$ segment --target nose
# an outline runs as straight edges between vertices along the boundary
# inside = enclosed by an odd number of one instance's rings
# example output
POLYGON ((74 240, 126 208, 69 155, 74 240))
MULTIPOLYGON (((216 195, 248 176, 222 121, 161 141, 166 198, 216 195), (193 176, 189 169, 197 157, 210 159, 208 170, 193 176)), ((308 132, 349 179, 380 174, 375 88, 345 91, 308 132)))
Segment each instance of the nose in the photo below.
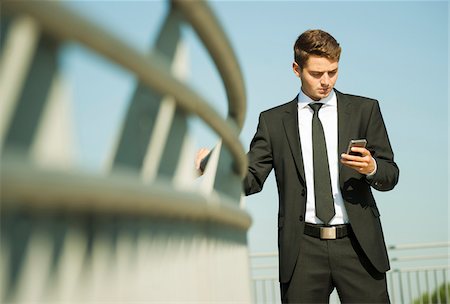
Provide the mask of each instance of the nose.
POLYGON ((324 73, 321 78, 320 80, 320 84, 325 87, 327 87, 330 83, 330 78, 328 74, 326 73, 324 73))

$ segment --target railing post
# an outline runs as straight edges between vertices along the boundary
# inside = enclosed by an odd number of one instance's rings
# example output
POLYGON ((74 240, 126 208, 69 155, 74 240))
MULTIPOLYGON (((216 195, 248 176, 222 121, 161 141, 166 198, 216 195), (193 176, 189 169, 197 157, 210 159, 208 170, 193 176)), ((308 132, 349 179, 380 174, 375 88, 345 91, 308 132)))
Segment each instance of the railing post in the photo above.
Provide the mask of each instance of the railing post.
MULTIPOLYGON (((160 115, 167 123, 165 129, 170 128, 171 123, 174 119, 174 107, 163 107, 163 104, 173 104, 173 102, 153 90, 140 81, 131 100, 128 110, 118 142, 113 153, 112 166, 113 169, 126 167, 140 173, 143 166, 147 171, 142 173, 146 180, 154 178, 157 173, 158 168, 156 167, 160 162, 168 136, 167 131, 159 129, 156 129, 158 120, 161 120, 160 115), (150 158, 153 167, 148 165, 144 166, 145 158, 150 158), (166 135, 161 138, 161 134, 166 135)), ((158 52, 166 61, 166 67, 169 71, 175 59, 177 48, 180 38, 180 20, 178 15, 175 11, 171 10, 167 16, 159 34, 158 38, 154 47, 154 52, 158 52)), ((182 127, 178 132, 184 134, 186 131, 186 127, 182 127)), ((170 164, 177 163, 176 159, 171 159, 170 164)), ((180 121, 177 117, 175 121, 180 121)))
POLYGON ((38 44, 29 72, 27 76, 21 93, 18 97, 18 102, 9 127, 5 137, 5 146, 16 148, 27 151, 31 148, 42 116, 43 111, 47 101, 56 70, 56 54, 57 46, 54 41, 46 37, 40 37, 38 44))
POLYGON ((0 60, 0 151, 2 149, 6 134, 9 132, 11 124, 18 107, 20 94, 25 86, 27 74, 31 67, 36 49, 39 39, 39 32, 37 24, 32 18, 23 16, 18 17, 4 16, 2 9, 0 20, 1 39, 0 48, 1 53, 0 60))

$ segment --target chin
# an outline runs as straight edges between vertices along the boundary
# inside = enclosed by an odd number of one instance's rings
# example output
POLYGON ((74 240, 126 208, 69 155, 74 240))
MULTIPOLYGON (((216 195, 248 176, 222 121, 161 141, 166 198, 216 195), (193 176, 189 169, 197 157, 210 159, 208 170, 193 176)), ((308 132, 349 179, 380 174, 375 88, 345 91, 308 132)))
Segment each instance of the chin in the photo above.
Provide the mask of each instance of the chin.
POLYGON ((316 94, 318 95, 314 96, 314 100, 317 101, 318 101, 328 96, 324 94, 316 94))
POLYGON ((330 92, 319 94, 317 95, 321 97, 319 98, 322 99, 328 97, 330 95, 331 91, 328 91, 330 92))

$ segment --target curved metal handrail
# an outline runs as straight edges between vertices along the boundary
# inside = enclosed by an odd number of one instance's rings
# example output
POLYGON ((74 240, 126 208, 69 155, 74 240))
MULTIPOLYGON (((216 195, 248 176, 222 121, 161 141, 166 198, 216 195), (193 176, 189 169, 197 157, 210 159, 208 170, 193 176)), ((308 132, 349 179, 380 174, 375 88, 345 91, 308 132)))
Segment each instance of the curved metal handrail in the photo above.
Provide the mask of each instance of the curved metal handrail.
POLYGON ((243 77, 238 66, 237 59, 230 44, 225 34, 219 25, 212 12, 208 6, 204 2, 200 1, 173 0, 174 7, 182 12, 182 15, 187 19, 199 36, 203 43, 210 52, 210 54, 215 63, 224 82, 228 98, 229 111, 228 116, 237 122, 238 128, 242 128, 246 113, 245 91, 243 77))
POLYGON ((157 183, 149 185, 144 185, 137 181, 134 175, 118 174, 111 176, 106 180, 102 177, 78 172, 68 173, 43 169, 25 162, 18 154, 9 157, 7 162, 2 166, 1 177, 3 189, 2 193, 3 207, 9 210, 17 209, 41 211, 50 210, 65 210, 69 207, 72 212, 96 212, 120 215, 143 216, 155 216, 179 219, 191 219, 221 224, 245 231, 251 226, 251 219, 247 212, 241 209, 234 203, 227 200, 226 196, 207 196, 197 193, 180 189, 176 192, 165 183, 157 183), (124 200, 128 204, 122 204, 124 200))
MULTIPOLYGON (((41 27, 58 39, 79 41, 96 52, 130 70, 145 84, 162 94, 172 95, 178 105, 188 112, 194 113, 204 120, 222 139, 224 144, 228 147, 236 162, 235 168, 242 177, 247 173, 247 158, 239 139, 239 127, 241 118, 224 120, 202 97, 171 75, 167 66, 165 58, 156 53, 144 54, 131 47, 118 38, 94 24, 90 21, 71 12, 60 4, 55 2, 17 1, 2 1, 4 9, 28 14, 37 19, 41 27)), ((230 117, 234 118, 235 113, 230 113, 230 117)))

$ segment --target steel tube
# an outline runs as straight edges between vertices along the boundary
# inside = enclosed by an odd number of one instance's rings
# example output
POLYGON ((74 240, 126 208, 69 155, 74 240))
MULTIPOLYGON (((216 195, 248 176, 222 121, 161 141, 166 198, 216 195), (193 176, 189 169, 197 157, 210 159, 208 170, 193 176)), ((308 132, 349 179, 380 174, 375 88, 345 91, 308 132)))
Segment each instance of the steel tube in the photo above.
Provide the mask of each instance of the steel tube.
POLYGON ((141 81, 161 94, 173 96, 177 104, 187 112, 196 114, 201 118, 220 136, 234 158, 238 172, 243 177, 247 171, 247 158, 239 139, 239 125, 232 119, 224 119, 199 95, 171 75, 169 67, 164 57, 155 52, 150 54, 145 54, 136 50, 123 41, 97 26, 90 21, 71 12, 60 4, 56 2, 26 1, 1 1, 5 10, 28 14, 37 20, 39 24, 48 33, 61 40, 75 40, 134 73, 141 81))

